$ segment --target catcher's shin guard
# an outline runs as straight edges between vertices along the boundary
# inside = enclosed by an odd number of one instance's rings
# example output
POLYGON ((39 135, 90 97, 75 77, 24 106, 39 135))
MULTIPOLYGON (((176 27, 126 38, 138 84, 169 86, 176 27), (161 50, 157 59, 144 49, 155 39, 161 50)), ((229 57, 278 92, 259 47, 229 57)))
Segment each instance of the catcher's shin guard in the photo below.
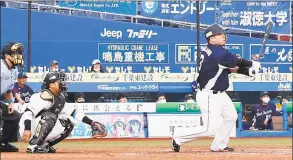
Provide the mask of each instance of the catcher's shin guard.
POLYGON ((41 120, 40 120, 35 132, 35 134, 32 139, 31 139, 29 143, 31 146, 36 145, 40 146, 41 145, 42 145, 44 141, 49 134, 52 130, 55 125, 55 124, 57 120, 57 115, 55 113, 49 112, 44 112, 42 115, 41 120))
POLYGON ((70 119, 65 120, 61 119, 59 119, 61 124, 65 127, 64 131, 63 132, 59 137, 59 138, 56 139, 47 143, 51 146, 53 146, 62 141, 69 136, 72 131, 74 127, 74 125, 70 120, 70 119))

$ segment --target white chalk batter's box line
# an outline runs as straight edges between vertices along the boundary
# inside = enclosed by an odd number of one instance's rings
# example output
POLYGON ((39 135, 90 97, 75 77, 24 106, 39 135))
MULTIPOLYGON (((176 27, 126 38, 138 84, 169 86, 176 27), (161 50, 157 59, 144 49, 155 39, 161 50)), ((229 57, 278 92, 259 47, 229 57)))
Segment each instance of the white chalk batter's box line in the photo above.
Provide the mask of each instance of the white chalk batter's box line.
POLYGON ((98 43, 98 58, 100 58, 100 53, 99 51, 100 45, 106 44, 107 45, 117 44, 126 45, 140 44, 141 45, 167 45, 168 49, 168 62, 166 63, 134 63, 136 62, 132 63, 122 63, 116 62, 118 63, 114 62, 115 63, 108 62, 102 62, 105 64, 109 65, 114 64, 112 65, 117 64, 128 64, 132 65, 134 64, 145 65, 149 64, 148 65, 160 64, 169 65, 170 61, 170 45, 167 43, 133 43, 129 42, 131 43, 98 43))
MULTIPOLYGON (((178 62, 177 55, 177 46, 197 46, 197 44, 175 44, 175 64, 196 64, 196 60, 195 62, 178 62)), ((244 49, 243 44, 234 44, 228 43, 230 44, 226 44, 226 46, 240 45, 242 48, 242 53, 241 57, 244 57, 244 49)), ((205 46, 208 44, 204 43, 206 44, 200 44, 200 46, 205 46)))
MULTIPOLYGON (((283 63, 273 62, 261 62, 261 64, 270 64, 279 65, 288 64, 292 64, 292 62, 288 62, 287 64, 287 62, 283 63)), ((263 47, 270 46, 278 46, 276 47, 284 46, 289 47, 287 46, 292 47, 292 45, 288 44, 267 44, 263 47)), ((250 44, 250 53, 249 54, 251 55, 249 55, 251 58, 252 49, 251 51, 252 46, 260 46, 263 44, 250 44)), ((258 54, 257 52, 256 54, 258 54)))

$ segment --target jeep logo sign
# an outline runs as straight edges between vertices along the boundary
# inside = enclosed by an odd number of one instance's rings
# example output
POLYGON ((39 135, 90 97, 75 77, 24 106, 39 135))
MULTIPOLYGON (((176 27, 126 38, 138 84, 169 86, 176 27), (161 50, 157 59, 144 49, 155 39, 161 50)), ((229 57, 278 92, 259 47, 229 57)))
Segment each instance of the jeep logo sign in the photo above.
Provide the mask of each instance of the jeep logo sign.
POLYGON ((120 39, 122 38, 122 31, 115 31, 107 30, 107 28, 104 28, 104 30, 101 34, 100 32, 101 37, 113 38, 120 39))

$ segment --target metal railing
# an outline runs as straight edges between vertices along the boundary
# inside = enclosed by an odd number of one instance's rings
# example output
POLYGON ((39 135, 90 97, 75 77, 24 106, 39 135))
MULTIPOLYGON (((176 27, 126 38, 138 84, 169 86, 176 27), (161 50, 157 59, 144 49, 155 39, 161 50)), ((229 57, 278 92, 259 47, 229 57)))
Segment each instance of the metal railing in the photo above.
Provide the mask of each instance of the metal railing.
MULTIPOLYGON (((172 25, 178 25, 183 26, 190 27, 191 30, 196 30, 196 23, 189 22, 179 21, 164 19, 157 18, 147 17, 140 15, 132 15, 113 13, 96 11, 79 9, 71 8, 61 7, 57 5, 56 1, 55 1, 54 5, 50 5, 35 3, 31 3, 38 8, 33 8, 38 11, 42 11, 49 8, 53 9, 53 13, 56 13, 61 14, 57 11, 62 10, 67 10, 69 13, 69 15, 72 15, 73 11, 79 11, 87 13, 96 13, 100 16, 98 17, 93 17, 96 18, 104 19, 104 15, 117 16, 125 17, 129 17, 131 23, 140 23, 139 20, 141 19, 148 20, 152 20, 160 22, 160 26, 164 27, 164 22, 170 23, 170 27, 172 25)), ((264 31, 260 31, 254 30, 235 28, 231 27, 225 27, 229 30, 228 35, 229 33, 233 33, 248 34, 250 38, 251 37, 255 34, 259 34, 264 33, 264 31)), ((292 34, 272 33, 271 34, 271 35, 286 36, 292 37, 292 34)), ((20 4, 28 4, 28 2, 10 0, 6 2, 12 2, 20 4)), ((200 29, 204 30, 205 29, 210 25, 204 24, 200 24, 200 29)), ((7 7, 9 7, 9 3, 7 3, 7 7)), ((114 17, 113 20, 115 20, 114 17)), ((21 8, 24 9, 26 8, 21 8)), ((180 28, 183 29, 185 28, 180 28)))

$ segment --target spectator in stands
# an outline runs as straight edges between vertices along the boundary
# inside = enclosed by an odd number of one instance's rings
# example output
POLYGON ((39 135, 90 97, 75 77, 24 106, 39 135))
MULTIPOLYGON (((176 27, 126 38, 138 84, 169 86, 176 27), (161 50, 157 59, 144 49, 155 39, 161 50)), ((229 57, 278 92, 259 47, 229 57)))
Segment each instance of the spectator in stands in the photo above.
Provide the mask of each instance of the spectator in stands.
POLYGON ((30 98, 34 93, 34 91, 26 84, 27 82, 27 78, 28 78, 26 74, 22 72, 18 74, 18 78, 17 82, 15 82, 13 90, 13 94, 15 94, 15 103, 19 103, 23 105, 25 103, 29 103, 30 99, 30 98))
POLYGON ((128 102, 128 98, 126 94, 124 93, 119 93, 117 97, 118 104, 119 103, 127 103, 128 102))
POLYGON ((195 102, 195 97, 191 94, 187 94, 184 99, 184 102, 193 103, 195 102))
POLYGON ((77 94, 76 92, 74 96, 75 100, 75 103, 84 103, 85 101, 85 97, 83 93, 81 92, 77 92, 77 94))
POLYGON ((96 59, 94 59, 92 63, 91 72, 94 73, 104 73, 104 71, 101 64, 100 60, 96 59))
POLYGON ((274 103, 270 103, 270 97, 268 92, 266 91, 262 92, 261 92, 260 96, 261 104, 253 108, 252 112, 253 116, 252 125, 250 128, 252 130, 268 130, 272 128, 272 116, 276 115, 276 107, 274 103))
POLYGON ((50 72, 53 71, 59 71, 59 65, 58 61, 54 60, 50 63, 50 72))
POLYGON ((156 102, 159 103, 166 103, 166 98, 165 94, 161 93, 159 93, 156 98, 156 102))

